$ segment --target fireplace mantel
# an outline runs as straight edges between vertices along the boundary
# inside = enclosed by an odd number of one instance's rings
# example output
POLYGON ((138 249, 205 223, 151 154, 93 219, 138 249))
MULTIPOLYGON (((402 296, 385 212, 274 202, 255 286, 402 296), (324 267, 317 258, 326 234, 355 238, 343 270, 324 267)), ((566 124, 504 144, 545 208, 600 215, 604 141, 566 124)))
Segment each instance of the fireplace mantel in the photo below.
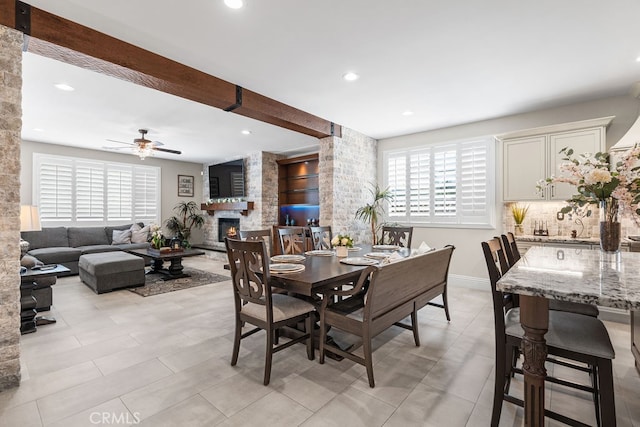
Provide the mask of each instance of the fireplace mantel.
POLYGON ((254 209, 254 202, 249 202, 245 201, 243 202, 226 202, 205 203, 201 204, 201 209, 206 211, 210 215, 214 215, 215 211, 239 211, 241 215, 246 216, 248 215, 249 211, 254 209))

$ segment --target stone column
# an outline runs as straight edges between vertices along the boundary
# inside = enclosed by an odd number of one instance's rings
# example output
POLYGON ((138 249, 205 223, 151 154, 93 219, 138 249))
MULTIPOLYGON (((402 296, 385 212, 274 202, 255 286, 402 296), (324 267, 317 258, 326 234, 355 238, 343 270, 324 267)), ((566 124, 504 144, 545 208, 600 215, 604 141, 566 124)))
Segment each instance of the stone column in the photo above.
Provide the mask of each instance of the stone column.
POLYGON ((20 252, 19 247, 20 171, 21 115, 22 57, 23 33, 0 25, 0 150, 3 154, 0 158, 0 199, 4 201, 0 218, 0 240, 3 244, 0 250, 0 391, 20 384, 20 319, 19 264, 20 252))
POLYGON ((372 241, 369 225, 355 219, 355 213, 357 209, 372 201, 371 189, 377 181, 377 140, 347 128, 342 127, 342 138, 330 137, 320 140, 319 166, 320 170, 320 224, 331 225, 334 234, 346 232, 352 236, 356 242, 368 243, 372 241))

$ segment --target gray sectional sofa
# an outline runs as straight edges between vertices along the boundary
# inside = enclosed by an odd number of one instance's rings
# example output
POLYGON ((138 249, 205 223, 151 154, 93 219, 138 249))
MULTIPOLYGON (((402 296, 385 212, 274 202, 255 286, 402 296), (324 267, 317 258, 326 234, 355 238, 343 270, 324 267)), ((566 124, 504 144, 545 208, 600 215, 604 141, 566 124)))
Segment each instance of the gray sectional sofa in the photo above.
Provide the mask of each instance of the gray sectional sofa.
POLYGON ((44 228, 40 231, 21 232, 21 237, 29 243, 29 254, 46 264, 62 264, 71 271, 63 275, 77 275, 79 271, 78 262, 81 255, 86 254, 144 248, 149 247, 149 243, 135 243, 113 244, 113 230, 129 230, 133 224, 121 225, 123 226, 89 227, 56 227, 44 228))

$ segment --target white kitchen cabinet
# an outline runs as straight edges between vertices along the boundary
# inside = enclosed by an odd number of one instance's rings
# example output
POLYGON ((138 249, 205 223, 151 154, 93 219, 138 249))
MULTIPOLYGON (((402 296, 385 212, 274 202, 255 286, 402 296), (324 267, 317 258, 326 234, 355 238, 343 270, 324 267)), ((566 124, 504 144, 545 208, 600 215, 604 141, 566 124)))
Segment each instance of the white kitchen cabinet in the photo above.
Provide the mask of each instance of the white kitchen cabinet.
POLYGON ((584 153, 594 153, 606 150, 606 127, 611 121, 613 117, 577 122, 518 132, 500 136, 503 142, 503 201, 514 201, 567 200, 575 193, 575 188, 564 183, 550 185, 541 195, 536 190, 536 181, 555 175, 561 175, 559 167, 564 161, 560 150, 566 147, 572 148, 575 156, 584 153))

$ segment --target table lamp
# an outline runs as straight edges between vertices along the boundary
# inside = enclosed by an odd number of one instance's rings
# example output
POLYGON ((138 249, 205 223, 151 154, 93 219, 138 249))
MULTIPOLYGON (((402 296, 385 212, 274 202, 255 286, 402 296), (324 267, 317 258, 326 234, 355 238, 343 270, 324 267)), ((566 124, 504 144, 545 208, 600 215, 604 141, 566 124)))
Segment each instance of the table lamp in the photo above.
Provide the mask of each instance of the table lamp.
MULTIPOLYGON (((20 205, 20 231, 40 231, 41 227, 39 211, 37 206, 25 205, 20 205)), ((21 259, 25 255, 29 248, 29 243, 21 238, 20 241, 21 259)))

